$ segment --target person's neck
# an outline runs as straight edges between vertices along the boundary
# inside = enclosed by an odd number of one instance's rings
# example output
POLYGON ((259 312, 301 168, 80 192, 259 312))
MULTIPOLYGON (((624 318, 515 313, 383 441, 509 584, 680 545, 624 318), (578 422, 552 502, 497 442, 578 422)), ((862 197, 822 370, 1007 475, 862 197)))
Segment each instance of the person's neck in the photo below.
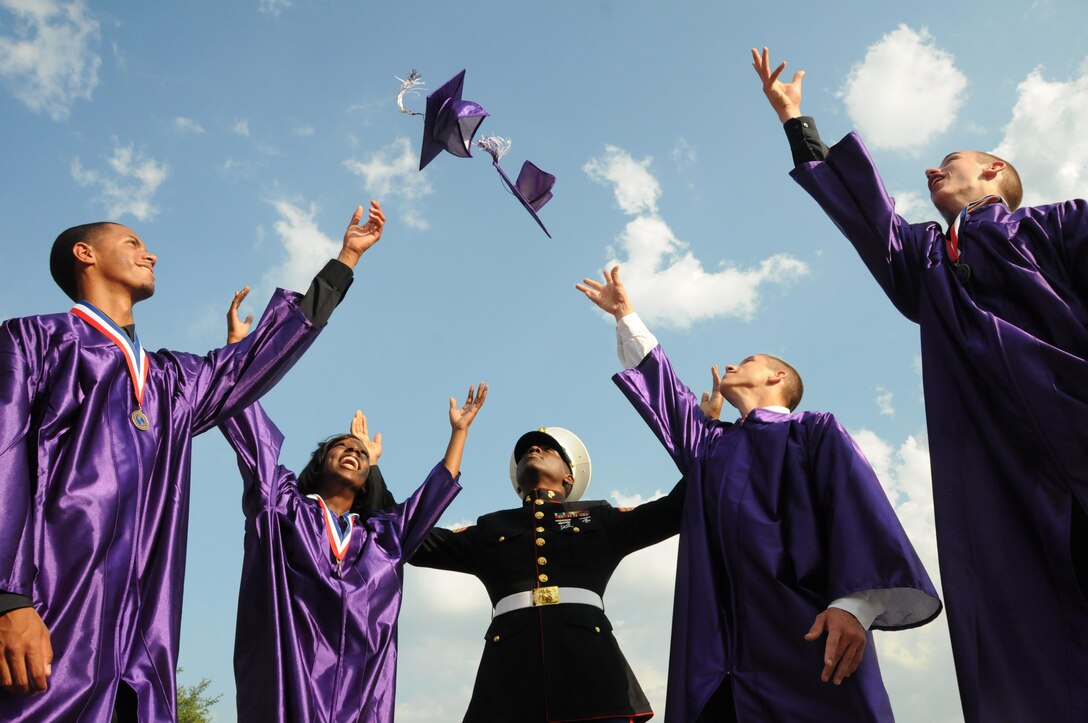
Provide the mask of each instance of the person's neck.
POLYGON ((780 399, 778 395, 756 394, 745 394, 743 391, 738 393, 736 399, 727 399, 731 405, 736 408, 741 419, 746 418, 751 411, 755 409, 771 406, 777 406, 788 407, 784 400, 780 399))
POLYGON ((564 484, 564 480, 543 479, 537 480, 533 483, 527 486, 519 485, 523 491, 522 497, 535 491, 546 492, 554 492, 559 498, 565 498, 567 494, 568 489, 564 484))
POLYGON ((355 500, 355 492, 349 489, 345 489, 337 492, 327 493, 322 493, 321 496, 329 510, 338 516, 342 516, 351 510, 355 500))
POLYGON ((84 289, 82 298, 109 317, 113 322, 122 327, 134 324, 133 308, 134 304, 130 296, 113 293, 103 293, 93 289, 84 289))

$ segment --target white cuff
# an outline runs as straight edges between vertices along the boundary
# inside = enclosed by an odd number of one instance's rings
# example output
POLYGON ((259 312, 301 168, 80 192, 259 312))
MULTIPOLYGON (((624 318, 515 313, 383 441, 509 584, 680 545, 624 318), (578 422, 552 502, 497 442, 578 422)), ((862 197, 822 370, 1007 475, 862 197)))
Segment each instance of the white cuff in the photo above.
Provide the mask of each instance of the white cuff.
POLYGON ((852 614, 861 624, 865 630, 869 629, 875 619, 885 611, 887 602, 890 597, 890 590, 869 590, 846 596, 833 601, 829 606, 841 609, 852 614))
POLYGON ((617 356, 624 369, 631 369, 637 367, 646 356, 658 345, 658 341, 634 311, 617 320, 616 330, 617 334, 617 356))

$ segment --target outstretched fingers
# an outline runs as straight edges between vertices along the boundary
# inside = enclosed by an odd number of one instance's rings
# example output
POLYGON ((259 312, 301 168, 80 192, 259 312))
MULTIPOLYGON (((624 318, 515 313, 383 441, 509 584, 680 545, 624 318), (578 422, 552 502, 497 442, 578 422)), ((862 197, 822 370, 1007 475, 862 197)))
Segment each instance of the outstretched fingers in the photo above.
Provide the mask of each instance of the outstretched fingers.
POLYGON ((357 409, 350 424, 350 432, 352 436, 360 439, 364 439, 368 437, 368 430, 366 418, 362 411, 357 409))

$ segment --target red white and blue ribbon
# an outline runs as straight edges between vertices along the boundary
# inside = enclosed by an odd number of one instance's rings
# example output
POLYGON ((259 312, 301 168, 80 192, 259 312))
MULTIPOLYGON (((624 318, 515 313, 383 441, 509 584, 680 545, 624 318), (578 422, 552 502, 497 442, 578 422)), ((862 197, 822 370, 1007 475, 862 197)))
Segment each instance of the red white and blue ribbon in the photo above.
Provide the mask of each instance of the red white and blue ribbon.
POLYGON ((960 227, 965 220, 969 212, 986 205, 999 202, 1004 204, 1005 202, 1001 196, 995 195, 991 195, 971 203, 964 207, 958 215, 949 230, 946 240, 946 249, 950 260, 954 265, 959 264, 960 254, 959 246, 960 234, 960 227))
POLYGON ((141 407, 149 369, 149 360, 136 334, 131 339, 120 327, 107 316, 88 302, 84 301, 76 304, 70 311, 112 340, 121 350, 126 359, 138 407, 141 407))
POLYGON ((324 514, 328 539, 333 555, 337 562, 341 562, 346 554, 354 528, 355 514, 349 514, 345 516, 348 522, 346 530, 342 530, 337 518, 328 507, 323 499, 317 494, 307 495, 318 502, 324 514))

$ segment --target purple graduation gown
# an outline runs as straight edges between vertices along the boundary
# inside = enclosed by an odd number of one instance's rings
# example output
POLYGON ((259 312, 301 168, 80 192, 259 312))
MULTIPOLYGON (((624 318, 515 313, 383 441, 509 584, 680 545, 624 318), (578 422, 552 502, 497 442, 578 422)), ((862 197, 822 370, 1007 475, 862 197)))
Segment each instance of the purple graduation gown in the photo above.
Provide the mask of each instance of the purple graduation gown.
POLYGON ((392 723, 394 711, 397 651, 397 624, 401 603, 404 561, 412 556, 461 487, 440 461, 412 496, 388 510, 368 516, 354 527, 341 563, 333 558, 322 506, 299 493, 295 474, 277 463, 283 437, 258 404, 220 426, 236 453, 245 484, 243 507, 246 518, 245 548, 235 643, 235 669, 239 721, 295 723, 392 723))
POLYGON ((279 289, 248 339, 201 356, 163 350, 148 354, 150 367, 142 406, 151 427, 138 431, 129 416, 136 407, 132 381, 122 352, 108 337, 72 313, 10 319, 0 331, 0 589, 30 597, 50 632, 54 656, 48 690, 29 696, 0 692, 0 720, 109 721, 119 681, 125 681, 137 694, 140 721, 167 721, 176 719, 176 668, 181 616, 189 501, 191 438, 245 407, 274 385, 315 339, 319 331, 296 306, 297 296, 279 289))
POLYGON ((665 447, 689 482, 681 524, 665 719, 682 723, 694 721, 728 674, 739 721, 835 721, 892 720, 891 707, 880 674, 871 632, 861 665, 840 687, 820 681, 825 640, 810 642, 802 639, 816 618, 833 600, 867 590, 890 590, 890 603, 871 627, 886 630, 910 628, 931 621, 942 608, 936 592, 867 460, 831 414, 814 412, 783 414, 763 409, 753 410, 741 424, 706 420, 693 393, 677 379, 660 345, 635 368, 616 375, 614 380, 665 447))
MULTIPOLYGON (((1071 539, 1075 504, 1088 508, 1088 206, 1079 200, 1009 212, 1003 204, 989 204, 970 213, 960 232, 961 260, 972 269, 968 282, 957 277, 947 256, 943 231, 937 222, 910 225, 898 215, 859 136, 851 134, 833 148, 825 161, 801 165, 791 173, 844 233, 897 309, 919 325, 939 557, 961 699, 967 721, 1023 720, 1088 721, 1088 597, 1075 576, 1071 539)), ((1088 550, 1076 553, 1082 563, 1088 550)))

